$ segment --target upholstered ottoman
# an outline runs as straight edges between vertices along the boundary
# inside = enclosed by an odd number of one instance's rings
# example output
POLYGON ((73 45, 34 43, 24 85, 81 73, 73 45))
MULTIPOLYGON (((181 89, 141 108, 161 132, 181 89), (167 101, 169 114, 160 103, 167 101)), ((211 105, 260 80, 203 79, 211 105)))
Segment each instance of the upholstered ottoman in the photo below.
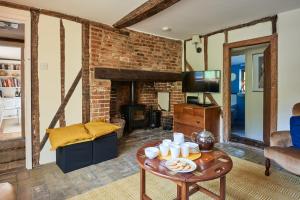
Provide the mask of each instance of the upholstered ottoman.
POLYGON ((85 167, 90 165, 99 163, 117 157, 118 153, 117 135, 115 132, 108 134, 95 139, 96 140, 79 143, 57 148, 56 151, 56 163, 63 172, 65 173, 85 167))
POLYGON ((51 129, 47 129, 49 136, 52 149, 56 151, 56 163, 63 172, 65 173, 84 167, 104 161, 117 157, 118 149, 117 139, 117 135, 116 131, 121 127, 105 122, 100 121, 98 122, 91 122, 84 124, 77 124, 71 125, 64 127, 51 129))
POLYGON ((108 160, 112 159, 117 157, 118 153, 117 134, 118 133, 114 132, 113 133, 102 136, 98 138, 93 141, 93 164, 95 164, 108 160))
POLYGON ((93 142, 91 141, 87 141, 89 142, 85 142, 69 145, 64 147, 60 147, 56 149, 56 163, 63 172, 65 173, 91 165, 93 162, 93 142))

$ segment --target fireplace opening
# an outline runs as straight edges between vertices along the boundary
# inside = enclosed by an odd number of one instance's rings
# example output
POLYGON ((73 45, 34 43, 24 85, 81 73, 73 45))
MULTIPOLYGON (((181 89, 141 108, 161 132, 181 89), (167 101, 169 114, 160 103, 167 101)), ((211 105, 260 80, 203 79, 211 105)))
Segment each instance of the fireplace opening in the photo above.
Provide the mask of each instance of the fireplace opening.
POLYGON ((111 107, 110 112, 111 118, 122 118, 126 121, 125 126, 125 132, 128 133, 132 132, 134 129, 143 128, 147 128, 148 123, 146 105, 137 103, 137 95, 136 82, 132 81, 133 82, 119 82, 113 81, 111 89, 111 107))
POLYGON ((181 92, 181 85, 171 83, 144 81, 138 81, 134 82, 128 81, 111 81, 110 112, 110 119, 121 118, 126 121, 124 130, 127 134, 132 132, 134 129, 149 128, 154 128, 162 126, 166 129, 172 129, 172 121, 173 105, 177 103, 182 103, 183 96, 181 92))

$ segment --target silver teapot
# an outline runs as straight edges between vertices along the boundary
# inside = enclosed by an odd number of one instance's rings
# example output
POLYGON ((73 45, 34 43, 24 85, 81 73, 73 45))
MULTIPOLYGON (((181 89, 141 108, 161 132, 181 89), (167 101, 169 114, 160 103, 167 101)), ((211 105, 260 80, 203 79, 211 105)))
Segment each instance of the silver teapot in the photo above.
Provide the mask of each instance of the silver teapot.
POLYGON ((199 147, 200 151, 205 152, 212 151, 214 146, 215 140, 215 139, 212 133, 204 129, 203 131, 195 132, 192 133, 192 140, 199 145, 199 147))

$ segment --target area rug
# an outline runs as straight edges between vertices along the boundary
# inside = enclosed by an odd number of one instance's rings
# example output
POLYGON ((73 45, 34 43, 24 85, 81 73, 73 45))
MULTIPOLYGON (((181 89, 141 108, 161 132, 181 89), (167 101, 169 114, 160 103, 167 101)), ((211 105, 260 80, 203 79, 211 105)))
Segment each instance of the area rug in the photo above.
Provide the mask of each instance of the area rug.
MULTIPOLYGON (((285 172, 277 171, 273 169, 271 174, 268 178, 264 174, 264 166, 247 161, 238 158, 232 157, 234 165, 232 171, 227 176, 227 180, 226 199, 239 200, 237 199, 246 200, 252 200, 256 199, 261 200, 300 200, 300 177, 295 176, 285 172)), ((70 198, 74 200, 138 200, 140 195, 139 180, 139 173, 131 176, 92 190, 80 195, 70 198)), ((165 200, 174 199, 176 196, 176 185, 172 182, 148 173, 146 173, 146 193, 154 200, 165 200)), ((200 184, 213 192, 218 192, 219 188, 219 180, 213 180, 215 181, 204 182, 200 184)), ((190 197, 191 200, 202 199, 210 199, 209 197, 198 192, 190 197)))

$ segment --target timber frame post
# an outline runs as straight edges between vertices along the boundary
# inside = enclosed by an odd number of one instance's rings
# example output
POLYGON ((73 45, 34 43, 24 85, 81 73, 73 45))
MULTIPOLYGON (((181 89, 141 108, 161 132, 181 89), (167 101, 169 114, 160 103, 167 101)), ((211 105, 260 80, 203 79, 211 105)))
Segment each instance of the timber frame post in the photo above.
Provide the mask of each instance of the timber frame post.
MULTIPOLYGON (((61 19, 60 19, 60 70, 61 90, 61 102, 63 102, 65 95, 65 29, 63 24, 63 20, 61 19)), ((59 120, 60 127, 62 127, 66 126, 65 115, 65 110, 63 110, 59 120)))
POLYGON ((32 163, 33 167, 39 165, 40 147, 39 143, 40 141, 40 123, 39 119, 40 115, 39 110, 39 89, 38 68, 38 25, 40 12, 36 9, 32 9, 30 10, 31 14, 31 95, 32 93, 31 102, 31 115, 32 129, 31 133, 32 139, 32 163))
POLYGON ((82 122, 85 123, 90 121, 90 72, 89 67, 90 51, 89 53, 90 47, 89 41, 90 37, 90 24, 88 23, 82 23, 82 122))

